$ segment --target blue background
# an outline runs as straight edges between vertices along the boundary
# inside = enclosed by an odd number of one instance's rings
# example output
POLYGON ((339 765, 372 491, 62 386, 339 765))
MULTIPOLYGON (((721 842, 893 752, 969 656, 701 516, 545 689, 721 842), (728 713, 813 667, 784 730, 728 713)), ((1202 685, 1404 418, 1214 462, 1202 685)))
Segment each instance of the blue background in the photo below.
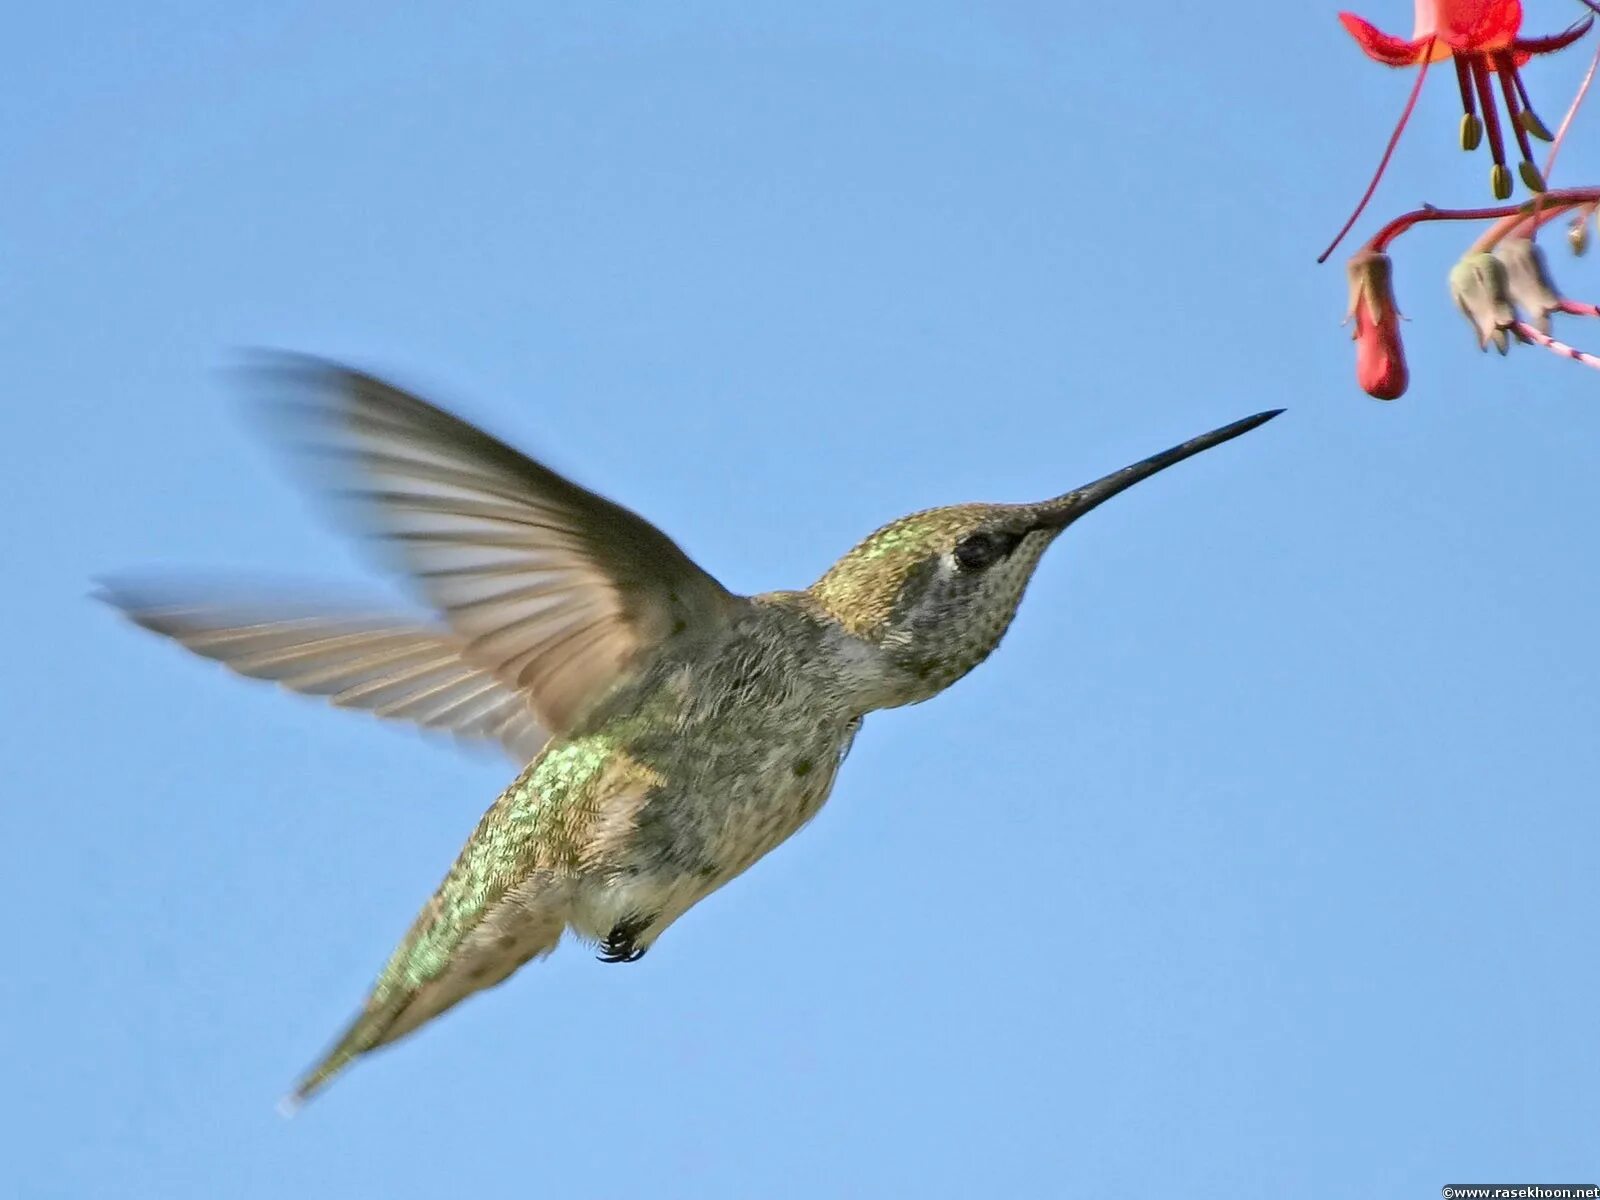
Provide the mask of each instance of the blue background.
MULTIPOLYGON (((25 1196, 1435 1195, 1443 1182, 1593 1180, 1597 1171, 1597 847, 1600 377, 1537 349, 1481 357, 1443 287, 1470 230, 1431 226, 1396 247, 1413 389, 1387 406, 1355 389, 1341 265, 1312 262, 1365 183, 1412 78, 1366 62, 1321 5, 771 4, 651 4, 32 6, 7 20, 0 129, 7 595, 3 839, 6 1191, 25 1196), (811 827, 685 919, 636 967, 600 967, 576 944, 353 1071, 292 1122, 273 1103, 337 1030, 511 768, 245 683, 131 629, 85 598, 92 576, 128 567, 203 566, 355 581, 364 563, 297 498, 239 421, 224 367, 257 344, 323 353, 394 374, 655 520, 733 589, 801 586, 883 520, 934 503, 1047 496, 1242 414, 1287 404, 1283 419, 1139 487, 1076 527, 1045 561, 1002 651, 945 697, 869 719, 830 805, 811 827)), ((1487 203, 1487 157, 1460 154, 1450 70, 1437 72, 1364 230, 1414 202, 1487 203)), ((1528 68, 1529 87, 1553 127, 1594 43, 1528 68)), ((1556 183, 1596 178, 1593 108, 1564 151, 1556 183)), ((1600 295, 1595 265, 1555 253, 1557 274, 1578 297, 1600 295)), ((1538 1, 1528 31, 1561 28, 1577 6, 1538 1)), ((1409 34, 1410 5, 1370 0, 1367 16, 1409 34)), ((1600 323, 1566 322, 1572 340, 1600 345, 1600 323)))

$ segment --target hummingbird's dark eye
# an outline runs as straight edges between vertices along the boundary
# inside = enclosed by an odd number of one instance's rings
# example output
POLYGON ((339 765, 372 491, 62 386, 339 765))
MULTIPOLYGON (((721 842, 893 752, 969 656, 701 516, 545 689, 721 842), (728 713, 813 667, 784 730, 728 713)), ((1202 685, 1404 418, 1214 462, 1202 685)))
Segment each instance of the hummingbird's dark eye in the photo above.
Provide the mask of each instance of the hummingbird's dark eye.
POLYGON ((979 532, 968 536, 957 543, 953 550, 955 561, 961 569, 974 572, 984 570, 1010 553, 1020 539, 1014 535, 990 532, 979 532))

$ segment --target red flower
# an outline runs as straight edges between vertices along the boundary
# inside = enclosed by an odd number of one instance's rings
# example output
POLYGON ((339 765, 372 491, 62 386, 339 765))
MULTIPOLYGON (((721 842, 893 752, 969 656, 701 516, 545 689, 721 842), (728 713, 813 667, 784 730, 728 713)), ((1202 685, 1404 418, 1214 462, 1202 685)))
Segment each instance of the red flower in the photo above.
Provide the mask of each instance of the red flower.
POLYGON ((1465 150, 1476 149, 1486 129, 1492 157, 1491 186, 1495 199, 1506 200, 1513 191, 1507 163, 1499 113, 1490 78, 1497 74, 1506 114, 1521 153, 1520 174, 1530 191, 1544 191, 1544 181, 1532 158, 1529 135, 1548 141, 1551 135, 1535 113, 1517 69, 1533 55, 1558 51, 1586 34, 1594 18, 1589 15, 1559 35, 1540 38, 1522 38, 1522 0, 1415 0, 1416 23, 1413 38, 1407 41, 1384 33, 1353 13, 1339 13, 1341 22, 1370 58, 1390 66, 1401 67, 1454 59, 1463 108, 1461 143, 1465 150))
POLYGON ((1399 329, 1399 313, 1393 295, 1391 261, 1387 255, 1372 251, 1364 251, 1352 257, 1348 264, 1350 291, 1349 315, 1355 325, 1353 335, 1357 350, 1357 378, 1361 388, 1376 399, 1397 400, 1406 390, 1410 380, 1399 329))

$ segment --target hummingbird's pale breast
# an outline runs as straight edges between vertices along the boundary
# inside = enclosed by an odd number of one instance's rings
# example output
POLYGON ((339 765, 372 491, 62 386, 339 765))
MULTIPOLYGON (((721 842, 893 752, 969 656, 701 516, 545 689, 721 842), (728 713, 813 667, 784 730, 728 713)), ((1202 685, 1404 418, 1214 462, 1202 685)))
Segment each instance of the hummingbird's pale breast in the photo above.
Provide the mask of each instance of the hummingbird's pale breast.
POLYGON ((619 696, 619 715, 605 720, 594 737, 607 739, 653 776, 655 786, 618 804, 601 819, 575 898, 572 923, 576 932, 603 942, 623 928, 632 949, 641 954, 668 925, 696 902, 735 877, 807 823, 825 802, 864 713, 861 661, 838 628, 800 593, 756 598, 708 647, 685 647, 684 653, 663 658, 640 682, 637 693, 619 696))

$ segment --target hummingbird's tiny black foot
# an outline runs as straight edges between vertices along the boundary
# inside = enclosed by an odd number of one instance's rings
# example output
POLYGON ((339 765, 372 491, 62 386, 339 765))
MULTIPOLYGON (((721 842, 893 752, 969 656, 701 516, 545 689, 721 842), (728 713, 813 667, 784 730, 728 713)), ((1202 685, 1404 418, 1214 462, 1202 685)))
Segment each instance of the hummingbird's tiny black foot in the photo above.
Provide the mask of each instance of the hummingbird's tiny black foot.
POLYGON ((636 945, 636 939, 651 923, 650 918, 632 918, 618 923, 600 943, 599 961, 609 963, 629 963, 637 961, 644 956, 648 948, 636 945))

